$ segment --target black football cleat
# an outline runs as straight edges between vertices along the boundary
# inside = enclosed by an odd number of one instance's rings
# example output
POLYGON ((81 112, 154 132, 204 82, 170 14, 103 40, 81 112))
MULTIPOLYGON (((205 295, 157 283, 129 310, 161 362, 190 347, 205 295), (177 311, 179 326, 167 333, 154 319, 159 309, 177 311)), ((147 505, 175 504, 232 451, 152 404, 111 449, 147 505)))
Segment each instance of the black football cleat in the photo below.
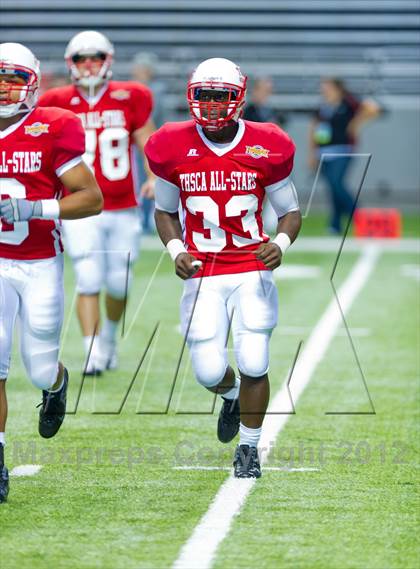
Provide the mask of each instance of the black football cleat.
POLYGON ((222 397, 223 403, 219 414, 217 430, 217 435, 220 442, 224 443, 228 443, 238 434, 240 423, 240 414, 239 399, 226 399, 222 397))
POLYGON ((261 478, 261 468, 258 456, 258 451, 256 447, 251 447, 248 445, 238 445, 236 448, 233 462, 234 470, 234 476, 237 478, 261 478))
POLYGON ((0 468, 0 504, 6 502, 9 491, 9 477, 7 468, 4 466, 0 468))
POLYGON ((96 368, 86 368, 86 369, 82 371, 82 376, 85 377, 98 377, 102 376, 102 370, 100 370, 96 368))
POLYGON ((69 378, 67 369, 64 367, 63 386, 59 391, 55 393, 48 392, 43 390, 42 394, 43 398, 39 415, 39 434, 44 438, 52 438, 58 431, 65 418, 67 390, 69 378))
POLYGON ((4 448, 2 444, 0 444, 0 503, 3 503, 7 501, 7 497, 9 492, 9 477, 7 468, 4 465, 4 448))
POLYGON ((96 363, 92 357, 90 357, 86 362, 84 367, 82 371, 82 376, 85 377, 100 377, 102 374, 102 369, 99 369, 96 363))

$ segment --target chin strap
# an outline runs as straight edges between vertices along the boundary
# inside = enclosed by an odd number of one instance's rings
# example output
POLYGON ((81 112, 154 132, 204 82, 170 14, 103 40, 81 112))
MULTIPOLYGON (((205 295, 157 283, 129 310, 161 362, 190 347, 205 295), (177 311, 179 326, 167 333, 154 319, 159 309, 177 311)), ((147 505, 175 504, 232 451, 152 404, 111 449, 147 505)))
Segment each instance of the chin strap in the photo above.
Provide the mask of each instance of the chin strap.
POLYGON ((30 109, 22 103, 17 103, 15 104, 7 105, 2 108, 1 106, 0 109, 0 118, 10 118, 19 114, 24 114, 30 112, 31 109, 30 109), (10 112, 6 114, 2 114, 2 109, 8 109, 6 108, 10 108, 10 112), (13 107, 19 107, 15 109, 13 107), (20 107, 17 106, 20 105, 20 107))

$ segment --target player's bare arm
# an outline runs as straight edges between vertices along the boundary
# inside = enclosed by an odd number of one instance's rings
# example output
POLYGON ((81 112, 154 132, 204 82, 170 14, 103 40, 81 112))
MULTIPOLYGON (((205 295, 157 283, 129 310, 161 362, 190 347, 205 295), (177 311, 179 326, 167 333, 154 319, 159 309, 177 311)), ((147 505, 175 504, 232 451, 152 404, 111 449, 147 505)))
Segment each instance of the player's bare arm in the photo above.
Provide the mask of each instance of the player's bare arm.
POLYGON ((156 226, 160 237, 163 243, 168 249, 174 261, 176 274, 182 279, 185 280, 193 276, 200 268, 199 262, 194 256, 186 252, 182 240, 182 230, 178 214, 178 212, 172 213, 156 209, 155 216, 156 226))
POLYGON ((11 223, 26 221, 33 219, 76 219, 99 214, 102 210, 103 202, 103 197, 95 178, 87 166, 82 162, 63 174, 60 178, 64 185, 72 194, 59 200, 53 199, 32 201, 22 198, 7 198, 0 201, 0 215, 6 222, 11 223))
MULTIPOLYGON (((300 211, 294 211, 288 213, 279 219, 277 227, 277 236, 285 235, 284 239, 287 246, 294 242, 298 235, 302 224, 302 219, 300 211), (287 236, 291 242, 287 244, 287 236)), ((284 251, 281 246, 282 238, 280 237, 279 242, 273 241, 266 243, 264 243, 257 249, 256 254, 257 258, 263 262, 268 268, 273 269, 277 268, 281 264, 284 251)))
MULTIPOLYGON (((136 130, 133 134, 133 138, 139 151, 144 155, 144 147, 151 134, 156 131, 155 123, 150 118, 142 128, 136 130)), ((145 170, 147 177, 147 179, 142 186, 140 190, 141 196, 149 198, 154 198, 154 192, 155 176, 151 170, 146 158, 145 156, 144 161, 145 170)))
POLYGON ((102 210, 103 204, 103 196, 95 178, 91 171, 83 161, 81 163, 64 173, 60 178, 63 184, 71 193, 71 194, 61 199, 59 203, 60 209, 60 219, 75 219, 99 214, 102 210))

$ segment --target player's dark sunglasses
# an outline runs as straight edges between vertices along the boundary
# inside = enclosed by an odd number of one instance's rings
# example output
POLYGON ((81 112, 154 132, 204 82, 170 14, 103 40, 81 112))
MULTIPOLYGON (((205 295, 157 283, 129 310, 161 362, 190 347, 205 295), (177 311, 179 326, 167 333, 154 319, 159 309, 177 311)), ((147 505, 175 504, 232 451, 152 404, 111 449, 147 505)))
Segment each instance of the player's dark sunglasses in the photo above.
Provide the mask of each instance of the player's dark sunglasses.
POLYGON ((90 59, 105 61, 105 60, 107 56, 106 54, 101 52, 96 52, 98 53, 93 53, 88 55, 76 54, 72 56, 72 59, 73 63, 80 63, 85 61, 89 58, 90 59))
POLYGON ((203 102, 208 102, 212 101, 217 102, 228 102, 237 99, 237 94, 234 90, 230 91, 211 89, 207 89, 197 88, 194 92, 194 99, 203 102))

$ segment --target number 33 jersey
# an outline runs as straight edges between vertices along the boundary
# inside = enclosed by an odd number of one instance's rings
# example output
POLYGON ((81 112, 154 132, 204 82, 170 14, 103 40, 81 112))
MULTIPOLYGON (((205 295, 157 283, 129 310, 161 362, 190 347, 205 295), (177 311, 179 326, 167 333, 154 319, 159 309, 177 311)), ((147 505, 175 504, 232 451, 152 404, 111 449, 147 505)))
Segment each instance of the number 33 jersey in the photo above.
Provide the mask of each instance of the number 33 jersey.
POLYGON ((86 133, 86 153, 83 159, 93 170, 104 197, 104 210, 124 209, 137 206, 136 189, 133 168, 133 158, 131 149, 133 132, 145 125, 151 115, 152 107, 152 94, 148 87, 135 82, 110 81, 90 100, 85 97, 82 91, 73 85, 51 89, 42 95, 39 102, 40 106, 54 106, 71 110, 80 117, 86 133))
MULTIPOLYGON (((85 147, 84 131, 79 118, 69 111, 55 108, 37 108, 22 117, 19 121, 0 132, 0 198, 24 198, 34 201, 41 199, 59 199, 64 188, 59 177, 81 162, 85 147)), ((28 222, 20 222, 9 225, 0 218, 0 257, 22 260, 44 259, 55 256, 63 251, 60 236, 60 225, 59 221, 35 219, 28 222)))
POLYGON ((245 272, 268 269, 261 261, 257 260, 254 251, 270 238, 263 231, 262 208, 266 191, 288 177, 292 170, 295 147, 290 137, 276 125, 269 123, 259 123, 240 120, 238 131, 233 141, 228 144, 214 144, 206 138, 201 128, 192 121, 177 123, 167 123, 151 136, 144 149, 153 173, 168 182, 168 191, 179 189, 184 216, 184 234, 187 251, 203 262, 203 270, 197 272, 196 277, 245 272))

